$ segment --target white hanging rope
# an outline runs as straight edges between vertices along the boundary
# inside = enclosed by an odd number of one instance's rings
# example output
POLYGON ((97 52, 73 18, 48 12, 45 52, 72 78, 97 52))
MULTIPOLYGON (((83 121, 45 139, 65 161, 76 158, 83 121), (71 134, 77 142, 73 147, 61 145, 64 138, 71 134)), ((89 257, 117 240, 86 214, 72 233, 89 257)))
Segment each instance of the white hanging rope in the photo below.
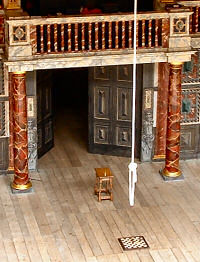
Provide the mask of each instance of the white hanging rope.
POLYGON ((128 167, 129 167, 129 198, 130 206, 133 206, 134 204, 135 182, 136 184, 137 180, 137 165, 134 161, 135 155, 134 148, 135 150, 135 110, 136 90, 136 62, 137 64, 136 57, 136 41, 137 33, 136 35, 137 13, 137 0, 134 0, 134 49, 133 68, 133 92, 132 118, 132 149, 131 162, 128 167))

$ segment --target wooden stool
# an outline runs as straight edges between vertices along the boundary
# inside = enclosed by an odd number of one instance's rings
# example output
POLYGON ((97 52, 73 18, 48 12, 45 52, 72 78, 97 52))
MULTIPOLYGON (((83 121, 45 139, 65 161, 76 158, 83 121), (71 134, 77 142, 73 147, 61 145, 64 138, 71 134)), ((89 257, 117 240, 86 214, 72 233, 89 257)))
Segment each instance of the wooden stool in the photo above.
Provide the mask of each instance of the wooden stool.
POLYGON ((112 182, 113 176, 110 169, 108 168, 95 168, 96 174, 96 182, 94 190, 95 194, 98 195, 98 201, 105 200, 113 200, 112 186, 112 182), (105 195, 102 195, 102 193, 105 193, 105 195))

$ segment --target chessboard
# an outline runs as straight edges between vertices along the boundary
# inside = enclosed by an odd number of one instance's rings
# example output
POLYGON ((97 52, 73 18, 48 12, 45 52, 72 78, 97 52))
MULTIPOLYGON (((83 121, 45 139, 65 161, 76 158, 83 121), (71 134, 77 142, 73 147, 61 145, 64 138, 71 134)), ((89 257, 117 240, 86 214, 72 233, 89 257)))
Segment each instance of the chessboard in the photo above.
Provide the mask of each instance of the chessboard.
POLYGON ((118 240, 124 251, 139 249, 145 248, 149 248, 149 246, 144 237, 142 236, 134 236, 132 237, 123 237, 118 239, 118 240))

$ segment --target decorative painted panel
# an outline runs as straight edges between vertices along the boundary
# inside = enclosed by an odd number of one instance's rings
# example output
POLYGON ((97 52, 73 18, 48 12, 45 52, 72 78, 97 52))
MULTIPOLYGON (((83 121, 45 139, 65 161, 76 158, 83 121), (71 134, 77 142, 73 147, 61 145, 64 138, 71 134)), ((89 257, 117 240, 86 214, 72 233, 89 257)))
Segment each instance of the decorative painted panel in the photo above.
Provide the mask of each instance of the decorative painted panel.
POLYGON ((105 144, 109 144, 109 135, 111 130, 109 125, 97 124, 95 124, 94 129, 94 143, 105 144))
POLYGON ((181 34, 186 33, 186 18, 174 18, 173 24, 174 23, 173 27, 173 31, 175 34, 179 33, 181 34))
POLYGON ((0 95, 4 95, 5 92, 4 87, 4 80, 3 77, 4 79, 4 74, 3 65, 4 64, 0 63, 0 95))
POLYGON ((0 102, 0 136, 5 136, 5 102, 0 102))
POLYGON ((8 138, 0 138, 0 171, 5 170, 9 169, 8 168, 8 164, 9 160, 7 159, 9 159, 8 154, 9 150, 8 149, 8 138))
POLYGON ((94 93, 95 91, 94 98, 94 102, 95 104, 94 108, 95 112, 94 113, 94 117, 100 119, 110 119, 110 88, 108 87, 96 87, 94 93))
POLYGON ((22 42, 27 41, 27 28, 24 24, 23 26, 14 26, 13 29, 13 41, 14 43, 18 42, 22 42))
POLYGON ((131 147, 131 128, 129 127, 116 127, 116 145, 119 146, 131 147))
POLYGON ((199 65, 199 52, 192 55, 192 60, 188 62, 185 62, 183 66, 182 73, 182 83, 192 83, 199 82, 200 80, 200 73, 198 63, 199 65))
POLYGON ((42 150, 42 129, 38 124, 37 129, 37 144, 38 152, 41 148, 42 150))
POLYGON ((2 16, 0 16, 0 44, 4 44, 5 42, 5 37, 4 22, 4 17, 2 16))
POLYGON ((94 79, 99 80, 97 79, 104 80, 109 80, 110 75, 109 74, 110 70, 109 72, 109 67, 105 67, 101 66, 102 67, 95 67, 94 70, 94 79))
POLYGON ((181 126, 181 137, 180 141, 181 145, 182 159, 183 157, 187 158, 187 153, 191 153, 192 155, 188 157, 195 157, 199 150, 199 127, 191 125, 187 125, 189 126, 181 126))
POLYGON ((123 65, 125 66, 118 66, 117 69, 117 80, 120 81, 132 82, 133 77, 132 66, 128 65, 123 65))
POLYGON ((200 122, 200 89, 195 88, 191 89, 193 88, 189 89, 183 89, 182 92, 182 108, 181 123, 184 124, 199 124, 200 122))
POLYGON ((132 113, 132 91, 131 89, 123 88, 117 88, 117 111, 116 109, 117 116, 117 120, 124 121, 131 121, 132 113))
POLYGON ((37 128, 36 119, 29 119, 28 122, 28 155, 29 163, 28 163, 30 171, 31 170, 35 170, 37 165, 37 128))
POLYGON ((144 89, 143 102, 143 118, 142 135, 141 152, 141 160, 144 161, 150 161, 152 158, 154 139, 153 120, 153 89, 151 89, 147 88, 149 89, 144 89))
POLYGON ((51 119, 45 124, 45 144, 48 144, 51 140, 52 142, 53 136, 53 123, 51 119))

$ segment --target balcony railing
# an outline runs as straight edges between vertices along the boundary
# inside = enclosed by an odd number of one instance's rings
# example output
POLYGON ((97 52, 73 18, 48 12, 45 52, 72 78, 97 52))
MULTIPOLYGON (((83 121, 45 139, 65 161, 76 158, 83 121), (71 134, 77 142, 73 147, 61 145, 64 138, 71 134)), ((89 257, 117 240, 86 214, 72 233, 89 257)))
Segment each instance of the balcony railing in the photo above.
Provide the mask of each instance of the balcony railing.
POLYGON ((72 16, 46 17, 11 17, 6 22, 8 32, 6 40, 7 51, 8 57, 24 57, 54 55, 63 55, 73 53, 80 53, 84 54, 93 52, 133 50, 133 44, 134 34, 136 34, 137 44, 136 42, 138 52, 151 52, 152 49, 156 50, 173 49, 177 51, 189 49, 189 18, 192 12, 185 10, 171 10, 173 11, 139 13, 137 17, 136 32, 134 32, 134 13, 119 14, 72 16))
MULTIPOLYGON (((31 42, 33 54, 46 54, 65 53, 78 52, 99 51, 110 50, 129 49, 133 48, 134 26, 134 14, 118 14, 116 15, 109 15, 66 17, 60 18, 34 19, 31 27, 31 42)), ((159 14, 155 13, 147 15, 141 14, 138 15, 137 28, 137 48, 143 49, 148 48, 164 48, 168 47, 169 25, 169 19, 167 14, 159 14)))

